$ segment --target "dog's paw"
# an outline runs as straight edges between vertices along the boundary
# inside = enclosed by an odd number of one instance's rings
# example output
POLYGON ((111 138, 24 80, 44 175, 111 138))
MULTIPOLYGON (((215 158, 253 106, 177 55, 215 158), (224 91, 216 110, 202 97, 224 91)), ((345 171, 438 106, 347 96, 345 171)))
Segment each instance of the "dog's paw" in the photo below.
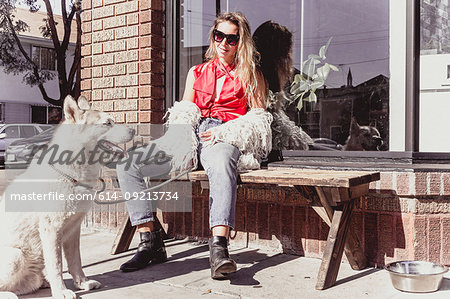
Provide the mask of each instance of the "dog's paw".
POLYGON ((61 292, 52 292, 52 298, 55 299, 76 299, 77 297, 77 296, 72 290, 66 289, 64 290, 59 291, 61 292))
POLYGON ((89 280, 85 280, 87 281, 81 282, 76 284, 78 288, 84 290, 88 290, 97 289, 101 287, 101 283, 95 280, 91 280, 91 279, 89 280))
POLYGON ((18 296, 15 294, 11 292, 0 292, 0 299, 18 299, 18 296))

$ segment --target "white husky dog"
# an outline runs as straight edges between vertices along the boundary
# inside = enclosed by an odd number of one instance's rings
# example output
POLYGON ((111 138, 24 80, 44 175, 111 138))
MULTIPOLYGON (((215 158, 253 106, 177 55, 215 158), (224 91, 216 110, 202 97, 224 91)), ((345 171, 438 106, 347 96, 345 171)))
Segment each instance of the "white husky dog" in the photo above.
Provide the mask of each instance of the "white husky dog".
MULTIPOLYGON (((5 211, 8 195, 31 189, 23 181, 36 181, 30 191, 36 194, 62 194, 66 197, 70 194, 94 193, 93 189, 101 167, 101 163, 88 163, 86 155, 102 145, 100 153, 106 153, 108 149, 117 151, 118 147, 113 143, 125 143, 133 139, 134 129, 116 125, 108 114, 90 109, 88 101, 82 96, 77 102, 69 96, 65 99, 64 108, 65 120, 56 130, 53 138, 48 147, 58 145, 58 153, 66 155, 71 152, 77 154, 77 162, 50 164, 51 155, 40 156, 40 164, 35 158, 26 171, 12 181, 2 197, 0 212, 0 289, 0 298, 15 298, 19 295, 34 292, 42 286, 50 286, 53 298, 76 298, 76 294, 65 286, 62 275, 62 248, 66 259, 69 272, 72 276, 76 287, 85 290, 99 288, 102 284, 86 277, 82 269, 79 247, 81 223, 86 213, 86 209, 79 209, 78 205, 92 204, 92 199, 84 202, 64 200, 65 209, 54 211, 5 211), (36 180, 41 180, 37 185, 36 180)), ((26 204, 36 204, 30 201, 26 204)))

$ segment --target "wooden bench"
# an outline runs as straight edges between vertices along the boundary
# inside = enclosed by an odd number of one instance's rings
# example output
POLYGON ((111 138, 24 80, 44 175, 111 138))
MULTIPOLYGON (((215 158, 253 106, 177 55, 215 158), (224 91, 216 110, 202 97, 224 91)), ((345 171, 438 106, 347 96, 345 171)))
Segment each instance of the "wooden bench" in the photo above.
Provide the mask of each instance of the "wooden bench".
MULTIPOLYGON (((290 168, 270 168, 240 173, 240 183, 245 184, 268 184, 282 186, 290 186, 296 189, 301 197, 307 199, 308 203, 330 228, 317 280, 316 289, 322 290, 334 286, 344 251, 352 268, 356 270, 364 269, 367 265, 367 261, 356 235, 349 226, 353 207, 353 201, 368 193, 369 189, 369 183, 380 179, 380 174, 376 172, 327 170, 290 168)), ((128 220, 119 230, 112 252, 113 254, 127 250, 133 236, 134 230, 130 225, 128 220)), ((189 174, 189 180, 194 181, 207 182, 208 178, 204 171, 196 171, 189 174)))

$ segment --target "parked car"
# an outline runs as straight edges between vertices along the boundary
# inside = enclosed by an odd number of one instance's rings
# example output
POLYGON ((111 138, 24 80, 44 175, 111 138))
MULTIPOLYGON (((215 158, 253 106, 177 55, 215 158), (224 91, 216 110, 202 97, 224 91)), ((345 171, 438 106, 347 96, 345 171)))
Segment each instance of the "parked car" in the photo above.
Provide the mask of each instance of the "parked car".
POLYGON ((34 149, 46 144, 51 140, 56 129, 56 126, 54 126, 41 133, 31 137, 22 139, 11 143, 6 150, 5 160, 5 164, 7 168, 26 168, 31 161, 35 153, 34 149))
POLYGON ((53 127, 55 125, 43 124, 5 124, 0 127, 0 165, 3 165, 5 162, 5 152, 7 147, 12 143, 19 140, 24 138, 28 138, 36 135, 48 129, 53 127))

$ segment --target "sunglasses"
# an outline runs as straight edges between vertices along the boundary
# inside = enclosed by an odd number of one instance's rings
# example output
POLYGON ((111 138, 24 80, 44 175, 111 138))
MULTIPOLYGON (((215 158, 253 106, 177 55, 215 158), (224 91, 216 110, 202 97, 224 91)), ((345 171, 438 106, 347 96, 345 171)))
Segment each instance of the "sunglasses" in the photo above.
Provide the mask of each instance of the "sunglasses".
POLYGON ((218 30, 214 29, 213 32, 213 37, 216 42, 221 43, 225 38, 228 45, 233 46, 237 45, 237 44, 239 40, 239 35, 233 34, 226 34, 218 30))

